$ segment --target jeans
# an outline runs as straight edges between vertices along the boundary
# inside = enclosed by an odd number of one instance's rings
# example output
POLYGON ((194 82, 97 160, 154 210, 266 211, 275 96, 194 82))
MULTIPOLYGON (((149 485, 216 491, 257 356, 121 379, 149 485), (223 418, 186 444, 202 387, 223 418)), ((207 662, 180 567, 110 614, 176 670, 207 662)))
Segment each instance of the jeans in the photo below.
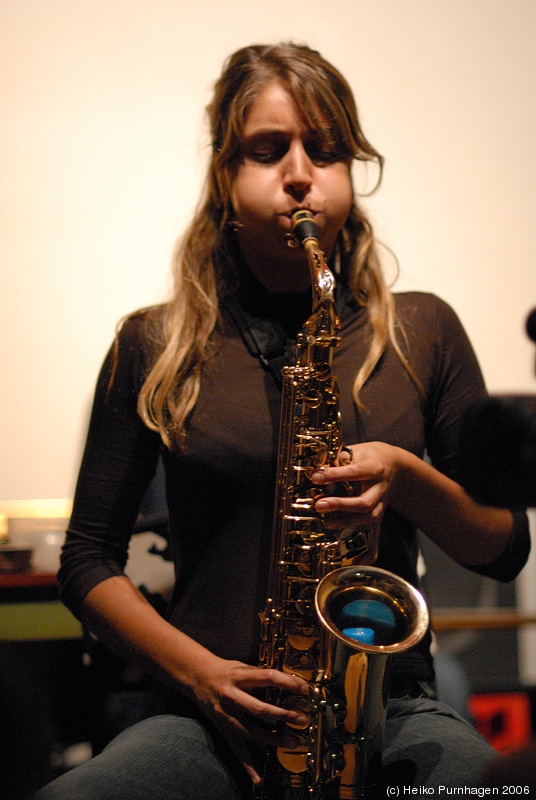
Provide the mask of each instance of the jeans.
MULTIPOLYGON (((450 789, 479 786, 479 777, 483 769, 497 754, 491 746, 476 730, 471 723, 459 715, 443 702, 426 698, 403 698, 389 700, 384 740, 382 782, 386 788, 399 787, 400 793, 390 792, 389 796, 403 796, 405 787, 417 787, 435 790, 436 797, 440 786, 450 789)), ((406 789, 406 797, 411 795, 406 789)))
MULTIPOLYGON (((33 800, 240 800, 251 795, 241 792, 230 771, 218 757, 214 744, 201 724, 197 721, 167 714, 150 718, 134 725, 115 738, 101 754, 57 779, 39 792, 33 800)), ((428 698, 402 698, 389 700, 384 742, 383 769, 385 790, 390 789, 389 796, 397 796, 391 789, 399 786, 401 797, 405 787, 433 788, 437 791, 439 786, 454 788, 478 785, 478 775, 495 752, 473 727, 444 704, 428 698)))

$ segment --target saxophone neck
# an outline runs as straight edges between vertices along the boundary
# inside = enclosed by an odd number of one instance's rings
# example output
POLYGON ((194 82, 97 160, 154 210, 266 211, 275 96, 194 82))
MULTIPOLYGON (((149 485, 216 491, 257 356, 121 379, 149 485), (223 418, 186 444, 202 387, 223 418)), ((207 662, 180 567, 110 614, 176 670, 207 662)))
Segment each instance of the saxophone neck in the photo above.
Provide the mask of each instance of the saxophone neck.
POLYGON ((311 336, 324 340, 328 337, 335 337, 339 326, 334 302, 335 278, 326 261, 325 256, 319 245, 318 230, 312 213, 307 209, 299 209, 291 216, 291 238, 289 242, 291 246, 300 245, 305 252, 309 268, 312 288, 312 314, 304 326, 303 334, 311 345, 311 336))
POLYGON ((297 366, 331 364, 333 352, 339 343, 340 339, 338 335, 339 321, 335 308, 334 299, 335 280, 333 274, 326 263, 322 252, 318 247, 316 240, 310 240, 304 244, 307 254, 311 277, 312 289, 312 312, 298 336, 297 343, 297 355, 296 362, 297 366))
POLYGON ((313 294, 313 310, 317 304, 334 304, 335 278, 326 261, 323 251, 319 248, 317 240, 311 238, 305 242, 303 246, 306 253, 310 272, 313 294))

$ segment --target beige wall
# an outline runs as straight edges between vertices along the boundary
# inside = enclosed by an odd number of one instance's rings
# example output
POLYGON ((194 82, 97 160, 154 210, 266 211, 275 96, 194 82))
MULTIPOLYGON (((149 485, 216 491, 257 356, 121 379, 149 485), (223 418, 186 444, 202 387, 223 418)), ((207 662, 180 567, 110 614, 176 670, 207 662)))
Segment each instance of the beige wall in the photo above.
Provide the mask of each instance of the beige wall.
POLYGON ((435 291, 453 304, 471 335, 491 391, 535 391, 534 350, 522 330, 527 313, 536 305, 536 233, 534 196, 536 185, 536 5, 530 0, 317 0, 304 3, 212 0, 0 0, 0 166, 0 256, 2 283, 0 499, 71 497, 96 373, 120 317, 131 309, 161 299, 166 289, 170 251, 193 206, 203 169, 202 111, 225 55, 247 42, 294 38, 313 44, 342 69, 355 89, 365 130, 387 159, 383 188, 369 204, 381 236, 397 252, 402 270, 398 286, 435 291))

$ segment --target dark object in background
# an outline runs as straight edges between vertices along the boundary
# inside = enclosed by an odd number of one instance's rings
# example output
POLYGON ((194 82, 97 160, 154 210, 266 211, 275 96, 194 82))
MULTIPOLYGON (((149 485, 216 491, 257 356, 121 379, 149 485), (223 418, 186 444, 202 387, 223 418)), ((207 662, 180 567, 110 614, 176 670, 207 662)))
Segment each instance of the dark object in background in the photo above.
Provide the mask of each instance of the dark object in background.
POLYGON ((483 774, 480 784, 484 787, 501 789, 519 787, 523 789, 525 797, 536 797, 536 742, 527 747, 508 755, 498 756, 488 767, 483 774))
POLYGON ((536 307, 529 314, 526 321, 526 331, 529 338, 536 344, 536 307))
POLYGON ((536 507, 536 397, 522 396, 513 398, 489 398, 473 405, 462 419, 460 435, 459 458, 459 481, 473 498, 484 504, 509 508, 536 507))

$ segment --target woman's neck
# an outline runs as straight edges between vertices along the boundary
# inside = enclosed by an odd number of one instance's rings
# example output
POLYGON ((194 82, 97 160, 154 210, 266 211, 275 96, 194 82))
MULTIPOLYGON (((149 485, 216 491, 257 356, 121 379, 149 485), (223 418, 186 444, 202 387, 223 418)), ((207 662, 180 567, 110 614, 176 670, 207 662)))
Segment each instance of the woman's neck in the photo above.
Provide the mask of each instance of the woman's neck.
POLYGON ((309 317, 312 307, 312 293, 310 285, 305 290, 283 291, 269 291, 246 267, 242 267, 240 274, 240 281, 237 293, 237 299, 252 315, 271 320, 280 324, 288 336, 293 338, 309 317))

